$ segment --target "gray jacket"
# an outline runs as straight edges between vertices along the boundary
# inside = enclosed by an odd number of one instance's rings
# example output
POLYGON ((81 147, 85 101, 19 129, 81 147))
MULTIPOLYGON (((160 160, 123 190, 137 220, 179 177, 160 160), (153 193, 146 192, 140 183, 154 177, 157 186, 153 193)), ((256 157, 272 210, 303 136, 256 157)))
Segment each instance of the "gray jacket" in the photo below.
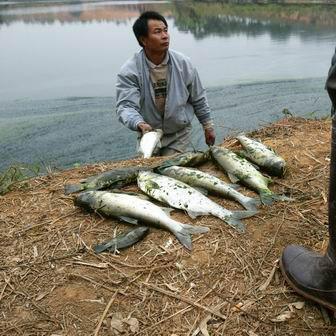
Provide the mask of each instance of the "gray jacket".
POLYGON ((120 122, 132 130, 137 130, 137 125, 141 122, 145 122, 149 124, 154 128, 161 128, 165 134, 169 134, 174 133, 190 125, 195 114, 201 124, 205 124, 211 121, 210 111, 205 92, 196 69, 188 58, 182 54, 175 51, 169 50, 169 54, 167 82, 167 95, 165 109, 163 116, 157 111, 155 104, 154 91, 150 81, 149 70, 146 60, 145 54, 143 50, 137 53, 123 65, 117 78, 116 87, 116 112, 120 122))

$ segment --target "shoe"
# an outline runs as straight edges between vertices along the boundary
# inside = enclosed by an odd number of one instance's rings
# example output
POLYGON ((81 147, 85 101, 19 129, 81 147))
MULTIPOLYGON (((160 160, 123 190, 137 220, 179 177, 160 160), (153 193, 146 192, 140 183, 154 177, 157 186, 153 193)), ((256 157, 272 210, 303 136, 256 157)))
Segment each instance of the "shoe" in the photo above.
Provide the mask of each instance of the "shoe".
POLYGON ((336 262, 329 254, 321 255, 317 253, 300 246, 294 245, 289 245, 284 250, 280 262, 280 267, 283 275, 288 284, 298 293, 305 297, 318 303, 336 312, 336 262))

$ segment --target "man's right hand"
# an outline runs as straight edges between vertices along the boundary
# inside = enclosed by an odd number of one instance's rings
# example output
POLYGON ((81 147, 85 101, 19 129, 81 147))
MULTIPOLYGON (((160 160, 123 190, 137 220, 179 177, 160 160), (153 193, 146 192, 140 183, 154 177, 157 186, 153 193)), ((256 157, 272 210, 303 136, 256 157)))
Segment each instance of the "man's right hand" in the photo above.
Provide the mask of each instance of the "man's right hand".
POLYGON ((137 127, 138 127, 139 131, 143 132, 141 133, 143 134, 148 133, 146 132, 152 131, 152 127, 148 124, 144 122, 140 122, 142 123, 139 123, 137 127))

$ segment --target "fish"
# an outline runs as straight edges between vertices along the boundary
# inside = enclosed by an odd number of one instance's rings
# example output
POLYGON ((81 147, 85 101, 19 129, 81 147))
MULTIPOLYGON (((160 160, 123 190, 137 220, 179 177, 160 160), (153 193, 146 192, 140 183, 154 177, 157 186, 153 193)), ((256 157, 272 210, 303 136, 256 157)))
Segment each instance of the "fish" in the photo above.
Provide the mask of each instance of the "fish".
POLYGON ((236 137, 239 141, 244 149, 241 153, 242 155, 251 161, 256 164, 264 170, 271 175, 281 177, 285 176, 286 168, 286 163, 284 159, 278 155, 271 149, 266 146, 260 142, 249 138, 244 135, 240 135, 236 137))
POLYGON ((148 233, 149 231, 149 227, 145 226, 140 226, 133 229, 132 229, 119 235, 112 239, 101 244, 96 245, 94 248, 95 253, 100 253, 107 250, 114 252, 117 250, 123 249, 131 246, 143 239, 148 233))
POLYGON ((268 184, 272 181, 271 179, 266 177, 259 172, 250 162, 230 150, 229 149, 217 146, 211 146, 211 153, 214 159, 218 164, 228 175, 228 176, 233 183, 239 181, 245 185, 258 193, 262 203, 266 205, 269 205, 278 200, 288 201, 292 199, 285 196, 275 194, 268 188, 268 184))
POLYGON ((161 174, 174 178, 188 184, 193 187, 198 188, 204 189, 215 194, 220 195, 238 202, 248 210, 255 211, 257 212, 257 206, 260 205, 260 200, 246 196, 236 190, 235 187, 210 174, 204 172, 200 170, 193 168, 180 167, 176 166, 171 166, 161 170, 161 174))
POLYGON ((150 172, 144 172, 140 172, 137 179, 139 188, 145 193, 159 201, 170 205, 175 208, 185 210, 191 218, 195 218, 201 215, 212 215, 219 218, 242 234, 245 230, 245 225, 239 220, 241 219, 253 216, 256 212, 254 211, 231 211, 219 205, 202 194, 202 193, 186 184, 173 178, 150 172))
POLYGON ((87 190, 99 190, 109 188, 120 188, 126 185, 136 181, 137 176, 139 171, 151 169, 152 168, 146 167, 131 166, 131 167, 116 169, 107 171, 97 175, 89 177, 80 181, 80 183, 76 184, 66 184, 64 187, 64 191, 65 195, 77 192, 87 190))
POLYGON ((209 231, 209 227, 199 226, 195 226, 181 223, 171 218, 167 213, 173 209, 162 208, 151 202, 135 196, 126 194, 109 192, 107 191, 83 191, 76 196, 74 200, 74 204, 99 213, 103 215, 115 217, 137 226, 139 222, 158 227, 164 229, 173 233, 180 243, 190 251, 192 248, 191 234, 205 233, 209 231))
POLYGON ((155 129, 157 130, 150 131, 143 134, 140 140, 139 147, 138 151, 143 155, 143 158, 150 158, 157 147, 161 147, 161 145, 160 141, 163 135, 163 131, 160 129, 155 129))
POLYGON ((206 162, 210 160, 210 153, 208 149, 207 151, 205 151, 187 152, 179 154, 169 159, 165 160, 155 167, 154 167, 153 171, 159 174, 161 170, 167 167, 174 166, 184 166, 193 167, 201 164, 206 162))

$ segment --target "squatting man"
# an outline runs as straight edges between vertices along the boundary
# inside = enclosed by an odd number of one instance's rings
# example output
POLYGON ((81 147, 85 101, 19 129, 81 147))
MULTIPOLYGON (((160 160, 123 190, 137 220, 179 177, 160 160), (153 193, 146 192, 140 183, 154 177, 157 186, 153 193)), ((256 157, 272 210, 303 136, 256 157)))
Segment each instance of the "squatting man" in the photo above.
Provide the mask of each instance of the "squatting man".
POLYGON ((163 134, 159 155, 171 155, 184 152, 190 149, 191 141, 191 122, 195 114, 203 128, 206 145, 212 146, 215 142, 215 132, 210 110, 205 92, 196 69, 188 57, 178 52, 169 49, 170 38, 166 19, 160 13, 150 11, 142 13, 133 25, 133 32, 142 49, 126 62, 122 67, 117 77, 116 90, 116 112, 120 122, 130 129, 139 132, 140 136, 154 129, 163 129, 163 134))

